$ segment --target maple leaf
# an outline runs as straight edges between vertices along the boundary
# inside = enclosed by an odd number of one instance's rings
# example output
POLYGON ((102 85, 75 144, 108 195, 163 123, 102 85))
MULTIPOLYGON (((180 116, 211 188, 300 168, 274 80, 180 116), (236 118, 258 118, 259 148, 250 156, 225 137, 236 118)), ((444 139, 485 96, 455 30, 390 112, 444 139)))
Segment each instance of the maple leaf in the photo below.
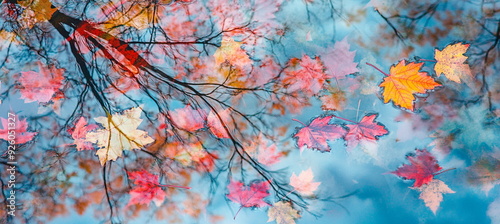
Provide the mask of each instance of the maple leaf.
POLYGON ((36 101, 43 103, 49 102, 62 85, 64 69, 57 69, 52 66, 48 68, 41 63, 42 62, 37 62, 39 68, 39 72, 30 71, 26 72, 21 72, 21 75, 18 79, 18 81, 21 85, 20 94, 21 92, 21 99, 24 99, 25 103, 28 103, 36 101))
POLYGON ((283 79, 283 82, 287 88, 288 92, 301 91, 311 96, 318 93, 322 89, 325 82, 326 76, 324 72, 324 67, 319 57, 312 59, 307 55, 303 55, 303 57, 299 60, 295 58, 290 60, 288 63, 291 68, 297 68, 293 70, 289 69, 285 70, 285 75, 283 79))
POLYGON ((472 82, 473 76, 469 65, 464 63, 468 57, 463 55, 467 50, 470 45, 468 44, 457 43, 455 44, 446 46, 442 51, 435 49, 435 58, 437 62, 434 68, 437 76, 443 74, 450 80, 459 83, 463 80, 468 84, 472 82))
POLYGON ((330 93, 320 96, 320 99, 322 103, 321 108, 324 110, 329 110, 340 111, 344 110, 344 108, 346 104, 346 95, 344 91, 340 90, 335 90, 330 93))
POLYGON ((123 116, 117 113, 109 117, 98 117, 93 119, 105 128, 87 133, 86 138, 87 141, 97 144, 100 148, 95 154, 98 155, 101 165, 103 165, 110 160, 115 160, 122 155, 123 150, 139 149, 154 141, 145 131, 137 129, 142 121, 140 118, 142 109, 138 107, 123 111, 123 116))
POLYGON ((135 187, 129 192, 131 197, 127 206, 127 207, 134 204, 144 204, 149 205, 152 200, 158 207, 162 204, 164 200, 167 195, 161 188, 159 182, 159 176, 152 174, 145 170, 140 170, 142 171, 127 172, 131 180, 134 180, 135 187))
POLYGON ((81 117, 77 122, 75 125, 74 129, 69 130, 69 132, 74 140, 74 142, 78 151, 85 150, 90 150, 94 148, 91 143, 87 141, 86 136, 88 132, 94 129, 98 128, 98 126, 94 124, 91 124, 87 125, 87 122, 85 118, 81 117))
POLYGON ((257 158, 258 162, 265 165, 270 166, 279 162, 281 157, 285 154, 282 152, 277 151, 277 147, 274 143, 268 146, 267 145, 264 141, 262 141, 259 147, 257 158))
POLYGON ((443 181, 436 179, 435 179, 430 182, 416 189, 421 192, 419 198, 423 200, 426 206, 431 209, 434 214, 436 214, 437 209, 438 209, 441 202, 442 202, 443 198, 442 194, 447 193, 455 193, 455 191, 451 190, 443 181))
POLYGON ((382 124, 374 121, 378 114, 372 114, 363 117, 359 123, 354 124, 350 125, 345 125, 350 129, 345 136, 345 140, 347 141, 347 146, 349 149, 354 147, 358 145, 360 141, 366 140, 371 141, 375 141, 379 137, 385 135, 389 133, 382 124))
POLYGON ((299 147, 302 152, 304 145, 312 149, 316 149, 322 152, 329 152, 330 150, 326 140, 332 140, 340 138, 344 136, 346 132, 346 130, 340 126, 333 124, 327 124, 333 116, 328 116, 324 117, 320 117, 316 118, 308 125, 302 124, 306 127, 301 128, 293 137, 297 137, 297 142, 299 147))
POLYGON ((294 172, 290 178, 290 184, 295 190, 296 191, 305 196, 311 196, 321 183, 322 182, 312 182, 314 177, 314 175, 311 168, 308 169, 304 171, 302 171, 297 177, 294 172))
POLYGON ((202 158, 208 156, 208 153, 204 150, 203 145, 199 142, 195 143, 185 144, 178 145, 179 148, 176 150, 179 150, 175 156, 174 155, 174 159, 180 163, 185 166, 189 166, 194 162, 200 162, 202 158))
POLYGON ((252 63, 252 61, 246 53, 246 51, 241 48, 242 43, 236 42, 233 38, 228 36, 224 36, 221 43, 221 47, 218 48, 214 54, 215 62, 216 65, 219 65, 226 61, 230 63, 230 64, 234 66, 243 67, 252 63))
POLYGON ((295 224, 295 220, 294 219, 300 218, 298 211, 293 208, 291 202, 280 201, 273 204, 273 206, 269 208, 268 212, 268 216, 269 218, 267 222, 274 221, 274 220, 279 224, 295 224))
POLYGON ((437 161, 431 153, 426 150, 422 150, 416 149, 416 154, 414 155, 407 156, 407 159, 410 161, 411 165, 404 164, 401 168, 400 166, 396 171, 390 172, 406 179, 414 179, 415 181, 413 187, 419 187, 432 181, 437 172, 443 168, 438 165, 437 161))
POLYGON ((285 153, 279 151, 277 145, 265 138, 262 133, 257 136, 246 146, 245 146, 244 150, 253 157, 257 157, 258 162, 267 166, 270 166, 279 162, 281 157, 285 156, 285 153), (272 143, 269 145, 270 141, 272 143))
MULTIPOLYGON (((34 18, 38 21, 46 21, 50 19, 51 18, 53 13, 57 11, 57 8, 52 8, 52 3, 48 0, 35 0, 33 1, 26 1, 26 3, 22 3, 20 4, 26 6, 29 8, 34 11, 34 18), (29 3, 28 5, 26 4, 29 3)), ((24 1, 19 1, 22 2, 24 1)))
POLYGON ((2 125, 3 129, 0 129, 0 139, 3 139, 10 142, 14 140, 15 144, 23 144, 33 139, 33 137, 38 133, 36 132, 27 132, 28 124, 26 120, 26 119, 19 119, 17 116, 16 118, 20 120, 13 122, 10 119, 0 118, 0 121, 2 125), (9 132, 15 132, 15 135, 14 133, 15 138, 10 137, 9 132), (15 126, 14 127, 9 124, 14 124, 15 126))
POLYGON ((383 93, 384 103, 392 101, 394 105, 402 107, 412 111, 414 110, 414 104, 415 98, 414 94, 418 93, 422 94, 429 90, 432 90, 437 87, 441 86, 441 84, 437 83, 432 77, 428 76, 426 72, 421 72, 419 71, 423 63, 413 63, 406 64, 406 60, 402 60, 396 65, 391 66, 390 71, 390 75, 387 75, 379 86, 384 88, 383 93))
POLYGON ((206 116, 206 112, 200 109, 192 109, 191 105, 186 105, 184 108, 180 108, 170 112, 168 112, 174 125, 178 127, 187 131, 192 132, 202 128, 204 128, 204 124, 206 116))
POLYGON ((228 199, 234 202, 238 203, 243 207, 260 207, 270 205, 262 199, 270 195, 268 192, 269 188, 269 183, 265 181, 257 181, 253 182, 250 186, 246 186, 241 182, 231 180, 230 184, 227 187, 230 193, 226 195, 228 199))
POLYGON ((328 76, 328 78, 337 78, 341 79, 346 77, 347 75, 355 73, 359 71, 357 67, 358 63, 354 63, 355 51, 349 51, 350 46, 347 40, 347 36, 341 41, 337 41, 332 49, 330 49, 324 53, 322 59, 324 62, 326 69, 326 73, 328 76))
POLYGON ((222 111, 221 111, 216 114, 212 110, 207 117, 207 125, 212 133, 217 137, 220 138, 230 138, 230 135, 229 135, 224 127, 224 124, 227 124, 230 120, 230 109, 226 109, 222 111), (217 115, 218 114, 219 115, 223 121, 224 123, 223 125, 217 115))

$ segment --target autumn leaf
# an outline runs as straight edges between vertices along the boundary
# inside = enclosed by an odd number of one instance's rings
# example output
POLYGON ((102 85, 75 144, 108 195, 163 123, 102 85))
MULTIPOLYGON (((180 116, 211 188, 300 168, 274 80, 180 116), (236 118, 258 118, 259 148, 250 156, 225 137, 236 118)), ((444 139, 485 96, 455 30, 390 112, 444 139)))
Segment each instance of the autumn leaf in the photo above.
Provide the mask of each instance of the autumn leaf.
POLYGON ((204 111, 200 109, 193 109, 190 105, 186 105, 184 108, 180 108, 173 111, 168 112, 174 125, 181 129, 191 132, 193 132, 199 129, 204 128, 204 126, 206 115, 205 111, 204 111))
POLYGON ((35 0, 30 3, 32 4, 28 7, 35 12, 35 18, 39 21, 46 21, 50 19, 51 19, 52 15, 56 10, 57 12, 57 8, 52 8, 52 3, 48 0, 35 0))
POLYGON ((414 94, 418 93, 423 94, 441 85, 435 81, 432 77, 428 76, 426 72, 421 72, 419 71, 423 63, 413 63, 406 64, 406 60, 401 60, 397 65, 393 65, 390 69, 390 75, 383 73, 387 76, 379 86, 383 88, 383 93, 384 103, 392 101, 394 105, 414 111, 414 104, 415 98, 414 94))
POLYGON ((268 216, 269 218, 267 222, 276 221, 277 224, 295 224, 295 219, 300 218, 298 211, 293 208, 291 202, 280 201, 276 202, 273 206, 269 208, 268 212, 268 216))
POLYGON ((310 96, 318 93, 322 89, 324 84, 327 77, 324 71, 324 67, 319 57, 311 58, 307 55, 303 55, 303 56, 300 60, 296 58, 290 60, 288 63, 289 68, 285 70, 285 75, 283 79, 283 82, 288 92, 302 91, 303 92, 310 96))
POLYGON ((27 132, 28 124, 26 120, 27 119, 20 119, 17 116, 14 118, 19 120, 13 122, 8 119, 2 118, 0 118, 0 119, 3 129, 0 129, 0 139, 2 139, 8 141, 14 140, 15 144, 23 144, 33 139, 33 137, 38 133, 36 132, 27 132), (9 131, 11 132, 15 132, 14 137, 15 135, 15 138, 9 137, 9 131), (10 124, 14 124, 14 128, 12 125, 10 124), (13 127, 13 129, 10 128, 13 127))
POLYGON ((314 177, 314 175, 311 168, 308 169, 304 171, 302 171, 297 177, 294 172, 290 178, 290 185, 295 188, 293 189, 296 191, 305 196, 311 196, 321 183, 319 182, 312 182, 314 177))
POLYGON ((341 138, 346 134, 346 130, 340 126, 333 124, 327 124, 333 116, 327 116, 325 117, 320 117, 316 118, 308 125, 303 124, 305 127, 302 128, 293 136, 297 138, 297 142, 300 149, 302 152, 304 145, 312 149, 316 149, 322 152, 329 152, 330 150, 326 140, 332 140, 341 138))
POLYGON ((57 91, 61 88, 63 79, 64 79, 63 75, 65 71, 64 69, 58 69, 52 66, 48 67, 42 64, 41 62, 37 62, 39 70, 39 72, 31 71, 25 72, 21 72, 21 76, 17 79, 20 84, 21 99, 24 99, 25 103, 37 101, 41 103, 45 103, 49 102, 57 91))
POLYGON ((203 147, 203 145, 199 142, 195 143, 186 143, 178 145, 178 150, 179 150, 175 156, 174 155, 174 159, 180 163, 185 166, 191 166, 193 162, 197 163, 199 162, 205 157, 209 156, 208 154, 203 147))
POLYGON ((273 165, 279 162, 281 158, 286 154, 279 150, 276 144, 268 139, 266 139, 262 133, 257 136, 245 147, 245 151, 249 154, 254 158, 257 158, 258 162, 264 165, 269 166, 273 165))
POLYGON ((87 125, 87 121, 84 117, 80 117, 80 119, 76 123, 74 128, 68 131, 71 135, 74 140, 74 142, 78 151, 85 150, 89 150, 94 149, 94 148, 91 143, 87 141, 86 136, 88 132, 94 129, 98 128, 98 126, 94 124, 91 124, 87 125))
POLYGON ((128 172, 127 173, 130 179, 134 181, 135 186, 133 188, 130 192, 131 197, 127 206, 127 207, 134 204, 142 204, 149 205, 152 200, 158 207, 162 204, 164 200, 167 195, 161 188, 159 183, 159 179, 158 175, 152 174, 145 170, 140 171, 128 172))
POLYGON ((226 109, 215 113, 212 110, 207 117, 207 125, 212 133, 217 137, 220 138, 230 138, 230 135, 229 135, 224 127, 225 124, 227 128, 227 125, 230 121, 231 117, 230 116, 230 109, 226 109), (224 124, 220 121, 222 120, 224 122, 224 124), (217 114, 220 116, 220 120, 217 114))
POLYGON ((473 76, 469 65, 464 63, 468 57, 463 55, 467 50, 470 44, 457 43, 450 45, 446 46, 442 51, 435 49, 435 58, 437 62, 434 68, 437 76, 443 74, 450 80, 459 83, 464 80, 468 84, 472 83, 473 76))
POLYGON ((253 62, 246 53, 246 51, 241 48, 242 43, 235 41, 232 37, 228 36, 224 36, 222 40, 221 45, 216 51, 213 56, 214 56, 216 65, 219 65, 227 61, 234 66, 243 67, 249 65, 253 62))
POLYGON ((345 136, 345 140, 347 141, 347 145, 348 149, 352 149, 358 145, 360 141, 374 141, 378 139, 378 137, 385 135, 389 133, 382 124, 374 121, 378 114, 372 114, 363 117, 359 123, 349 125, 345 125, 350 129, 345 136))
POLYGON ((98 155, 101 165, 103 165, 108 161, 115 160, 122 155, 123 150, 139 149, 154 141, 145 131, 137 129, 142 121, 140 118, 142 109, 138 107, 123 111, 123 116, 117 113, 109 117, 98 117, 93 119, 105 128, 87 133, 86 138, 87 141, 92 142, 98 145, 100 149, 97 151, 96 155, 98 155))
POLYGON ((355 73, 359 71, 357 67, 358 63, 354 63, 355 51, 349 51, 350 46, 347 40, 347 36, 341 41, 337 41, 333 48, 328 49, 322 58, 324 62, 326 68, 326 72, 329 78, 336 78, 341 79, 346 77, 347 75, 355 73))
POLYGON ((438 165, 437 161, 431 153, 426 150, 422 150, 416 149, 415 155, 406 156, 409 161, 410 161, 410 165, 405 164, 397 169, 396 171, 390 172, 406 179, 414 179, 415 181, 413 187, 419 187, 432 181, 434 176, 443 168, 438 165))
POLYGON ((421 192, 419 198, 423 200, 426 206, 431 209, 434 214, 436 214, 437 209, 438 209, 441 202, 442 202, 443 198, 442 194, 449 193, 455 193, 455 191, 451 190, 444 182, 440 180, 435 179, 430 182, 416 189, 421 192))
POLYGON ((345 104, 346 106, 346 101, 347 101, 345 92, 341 90, 336 90, 329 93, 320 96, 320 99, 322 103, 321 108, 324 110, 329 110, 340 111, 344 110, 345 104))
POLYGON ((230 184, 227 187, 230 193, 226 195, 228 199, 239 204, 243 207, 260 207, 270 205, 262 199, 269 196, 269 183, 265 181, 259 181, 253 182, 250 186, 246 186, 241 182, 231 180, 230 184))

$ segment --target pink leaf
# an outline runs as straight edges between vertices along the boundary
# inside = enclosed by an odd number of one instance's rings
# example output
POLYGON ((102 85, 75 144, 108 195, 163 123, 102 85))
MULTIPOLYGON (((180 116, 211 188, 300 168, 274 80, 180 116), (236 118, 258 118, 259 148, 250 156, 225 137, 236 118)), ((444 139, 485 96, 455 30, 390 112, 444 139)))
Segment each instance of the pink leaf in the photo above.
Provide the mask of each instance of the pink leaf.
POLYGON ((296 191, 305 196, 311 196, 321 183, 319 182, 312 182, 314 177, 314 175, 311 168, 307 169, 308 170, 302 171, 297 177, 294 172, 290 178, 290 185, 294 187, 295 191, 296 191))
POLYGON ((302 149, 303 146, 307 146, 312 149, 316 149, 322 152, 329 152, 330 150, 326 140, 332 140, 336 139, 341 138, 346 134, 346 130, 340 126, 333 124, 327 124, 333 116, 328 116, 326 117, 319 117, 315 119, 307 126, 302 128, 293 136, 298 138, 297 139, 298 146, 302 149))
POLYGON ((200 109, 192 109, 191 105, 187 105, 183 108, 177 109, 173 111, 169 112, 169 114, 174 125, 181 129, 191 132, 195 131, 199 129, 204 128, 204 124, 206 116, 206 112, 200 109))
POLYGON ((21 92, 21 99, 24 99, 26 103, 37 101, 43 103, 49 102, 62 85, 64 69, 57 69, 54 67, 47 68, 40 62, 38 62, 39 72, 30 71, 26 72, 21 72, 21 77, 18 78, 18 81, 21 85, 20 94, 21 92))
POLYGON ((315 59, 311 59, 308 55, 304 55, 300 60, 297 66, 297 59, 291 59, 289 62, 290 69, 285 70, 285 75, 283 81, 289 93, 290 92, 301 91, 311 96, 318 93, 322 89, 325 82, 326 76, 323 65, 320 59, 317 56, 315 59), (295 67, 295 69, 291 69, 291 67, 295 67))
POLYGON ((359 71, 357 67, 356 67, 358 63, 354 63, 355 51, 349 51, 350 46, 347 41, 347 37, 340 41, 336 42, 333 48, 329 48, 325 53, 323 59, 326 68, 326 72, 328 76, 327 78, 337 78, 341 79, 348 75, 359 71))
POLYGON ((348 149, 351 149, 358 145, 359 141, 365 141, 363 140, 374 141, 378 139, 376 138, 384 135, 389 133, 388 132, 383 125, 374 121, 378 114, 371 114, 373 115, 364 116, 360 122, 356 124, 350 125, 346 125, 349 129, 348 133, 346 134, 345 139, 347 141, 347 145, 348 149))
POLYGON ((224 127, 226 126, 227 128, 228 121, 229 123, 231 118, 230 115, 230 109, 226 109, 222 111, 219 111, 216 115, 212 110, 207 117, 207 125, 212 133, 219 138, 230 138, 229 134, 228 133, 224 127), (218 114, 219 115, 224 123, 225 124, 221 123, 221 121, 217 115, 218 114))
POLYGON ((99 127, 95 124, 91 124, 87 125, 87 121, 84 117, 80 117, 75 126, 74 129, 68 131, 73 136, 71 137, 75 140, 74 142, 78 151, 85 150, 90 150, 94 149, 91 142, 86 141, 86 138, 87 132, 97 128, 99 127))
POLYGON ((8 121, 10 120, 4 118, 0 118, 0 120, 2 124, 3 129, 0 129, 0 139, 3 139, 7 141, 11 140, 15 140, 15 144, 22 144, 27 142, 33 139, 33 137, 38 133, 36 132, 27 132, 28 124, 25 118, 21 120, 16 116, 15 118, 20 120, 14 121, 8 121), (15 138, 14 139, 10 138, 9 137, 9 131, 14 131, 15 133, 15 138), (15 124, 14 129, 10 128, 9 124, 15 124))
POLYGON ((269 183, 264 181, 253 182, 250 186, 246 186, 241 182, 231 180, 230 184, 227 187, 229 191, 229 194, 227 194, 227 198, 234 202, 239 203, 243 207, 260 207, 270 205, 262 199, 270 195, 268 194, 269 187, 269 183))

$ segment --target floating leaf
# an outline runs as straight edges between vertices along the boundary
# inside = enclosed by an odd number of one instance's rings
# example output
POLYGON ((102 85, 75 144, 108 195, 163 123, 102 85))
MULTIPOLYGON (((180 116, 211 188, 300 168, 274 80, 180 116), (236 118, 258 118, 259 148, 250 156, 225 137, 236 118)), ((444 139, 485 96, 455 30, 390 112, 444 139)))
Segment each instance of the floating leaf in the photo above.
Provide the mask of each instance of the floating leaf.
POLYGON ((290 178, 290 184, 295 190, 296 191, 305 196, 311 196, 321 183, 319 182, 313 182, 314 175, 311 168, 308 169, 304 171, 302 171, 297 177, 294 172, 290 178))
POLYGON ((312 149, 316 149, 322 152, 329 152, 330 150, 326 140, 332 140, 336 139, 341 138, 345 135, 346 131, 345 129, 338 125, 328 123, 333 116, 327 116, 325 117, 320 117, 316 118, 308 125, 302 128, 293 136, 298 138, 297 139, 298 146, 303 150, 303 146, 306 146, 312 149))
POLYGON ((390 172, 401 177, 408 179, 414 179, 415 181, 413 187, 419 187, 432 181, 436 173, 443 168, 438 165, 437 161, 431 153, 426 150, 420 150, 416 149, 416 154, 414 155, 407 156, 407 158, 410 162, 410 165, 405 164, 397 169, 396 171, 390 172))
POLYGON ((437 87, 442 86, 425 72, 421 72, 419 71, 423 63, 413 63, 406 64, 406 60, 401 60, 397 65, 393 65, 390 69, 390 75, 384 78, 383 82, 378 86, 384 88, 383 93, 384 103, 391 101, 396 105, 407 109, 413 111, 415 98, 414 94, 420 93, 422 94, 437 87))
POLYGON ((280 201, 273 204, 273 206, 269 208, 268 212, 268 216, 269 218, 267 222, 276 221, 276 223, 281 224, 295 224, 295 219, 300 218, 300 215, 299 215, 297 210, 293 209, 293 208, 290 202, 280 201))
POLYGON ((467 50, 470 45, 469 44, 455 43, 457 44, 448 45, 441 51, 437 49, 435 51, 435 58, 437 62, 434 68, 437 76, 443 74, 450 80, 459 83, 464 80, 468 84, 472 82, 473 76, 469 65, 464 63, 468 57, 463 55, 467 50))
POLYGON ((435 179, 430 182, 416 189, 422 192, 421 193, 419 197, 419 198, 423 200, 426 206, 432 210, 435 215, 437 210, 438 209, 441 202, 442 202, 443 198, 442 194, 449 193, 455 193, 455 191, 451 190, 444 182, 440 180, 435 179))

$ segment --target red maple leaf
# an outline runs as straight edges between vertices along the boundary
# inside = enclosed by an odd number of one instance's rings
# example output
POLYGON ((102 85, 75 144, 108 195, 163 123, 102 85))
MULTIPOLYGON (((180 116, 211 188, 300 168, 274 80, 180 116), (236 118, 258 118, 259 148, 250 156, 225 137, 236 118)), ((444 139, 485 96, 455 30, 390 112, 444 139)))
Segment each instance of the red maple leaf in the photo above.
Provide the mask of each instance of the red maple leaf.
POLYGON ((316 149, 322 152, 329 152, 330 150, 326 140, 332 140, 336 139, 341 138, 346 134, 346 130, 340 126, 333 124, 327 124, 333 116, 327 116, 325 117, 319 117, 315 119, 307 126, 301 122, 297 120, 295 120, 301 123, 306 127, 301 128, 293 137, 297 137, 297 142, 302 151, 303 146, 306 146, 312 149, 316 149))
POLYGON ((350 149, 358 145, 359 141, 365 140, 372 141, 377 140, 377 136, 378 137, 388 134, 388 130, 386 130, 384 126, 379 123, 374 121, 378 114, 372 114, 363 117, 359 123, 354 124, 350 125, 346 125, 349 129, 348 133, 345 136, 345 140, 347 141, 347 145, 348 149, 350 149))
POLYGON ((241 204, 242 207, 260 207, 265 206, 269 204, 263 200, 265 197, 269 196, 269 183, 265 181, 259 181, 253 182, 250 186, 246 186, 241 182, 231 180, 230 184, 227 187, 230 193, 226 195, 228 199, 234 202, 241 204))
POLYGON ((404 165, 400 167, 395 171, 390 173, 397 175, 406 179, 414 179, 415 181, 413 187, 419 187, 432 181, 434 176, 443 168, 438 165, 437 161, 431 153, 426 150, 422 150, 416 149, 416 154, 414 155, 407 156, 407 159, 410 161, 411 165, 404 164, 404 165))
POLYGON ((188 187, 179 186, 171 185, 163 185, 159 184, 159 179, 158 175, 152 174, 145 170, 140 170, 142 171, 127 172, 131 180, 134 180, 134 184, 136 185, 130 192, 131 197, 129 203, 126 205, 129 206, 135 204, 144 204, 148 205, 152 200, 158 207, 162 204, 166 196, 167 196, 165 192, 161 187, 175 187, 180 188, 191 189, 188 187))
POLYGON ((27 132, 28 124, 26 120, 27 119, 20 119, 14 122, 11 120, 3 118, 0 118, 0 121, 2 125, 3 129, 0 129, 0 139, 3 139, 7 141, 11 141, 13 140, 14 144, 23 144, 33 139, 33 137, 38 133, 36 132, 27 132), (8 136, 16 136, 13 138, 8 136), (10 124, 14 124, 13 126, 10 124))
POLYGON ((134 180, 134 184, 136 185, 130 192, 131 197, 129 202, 127 206, 135 204, 144 204, 148 205, 153 200, 157 206, 162 204, 166 195, 166 194, 161 188, 159 183, 159 179, 158 175, 152 174, 145 170, 140 171, 127 172, 131 180, 134 180))

